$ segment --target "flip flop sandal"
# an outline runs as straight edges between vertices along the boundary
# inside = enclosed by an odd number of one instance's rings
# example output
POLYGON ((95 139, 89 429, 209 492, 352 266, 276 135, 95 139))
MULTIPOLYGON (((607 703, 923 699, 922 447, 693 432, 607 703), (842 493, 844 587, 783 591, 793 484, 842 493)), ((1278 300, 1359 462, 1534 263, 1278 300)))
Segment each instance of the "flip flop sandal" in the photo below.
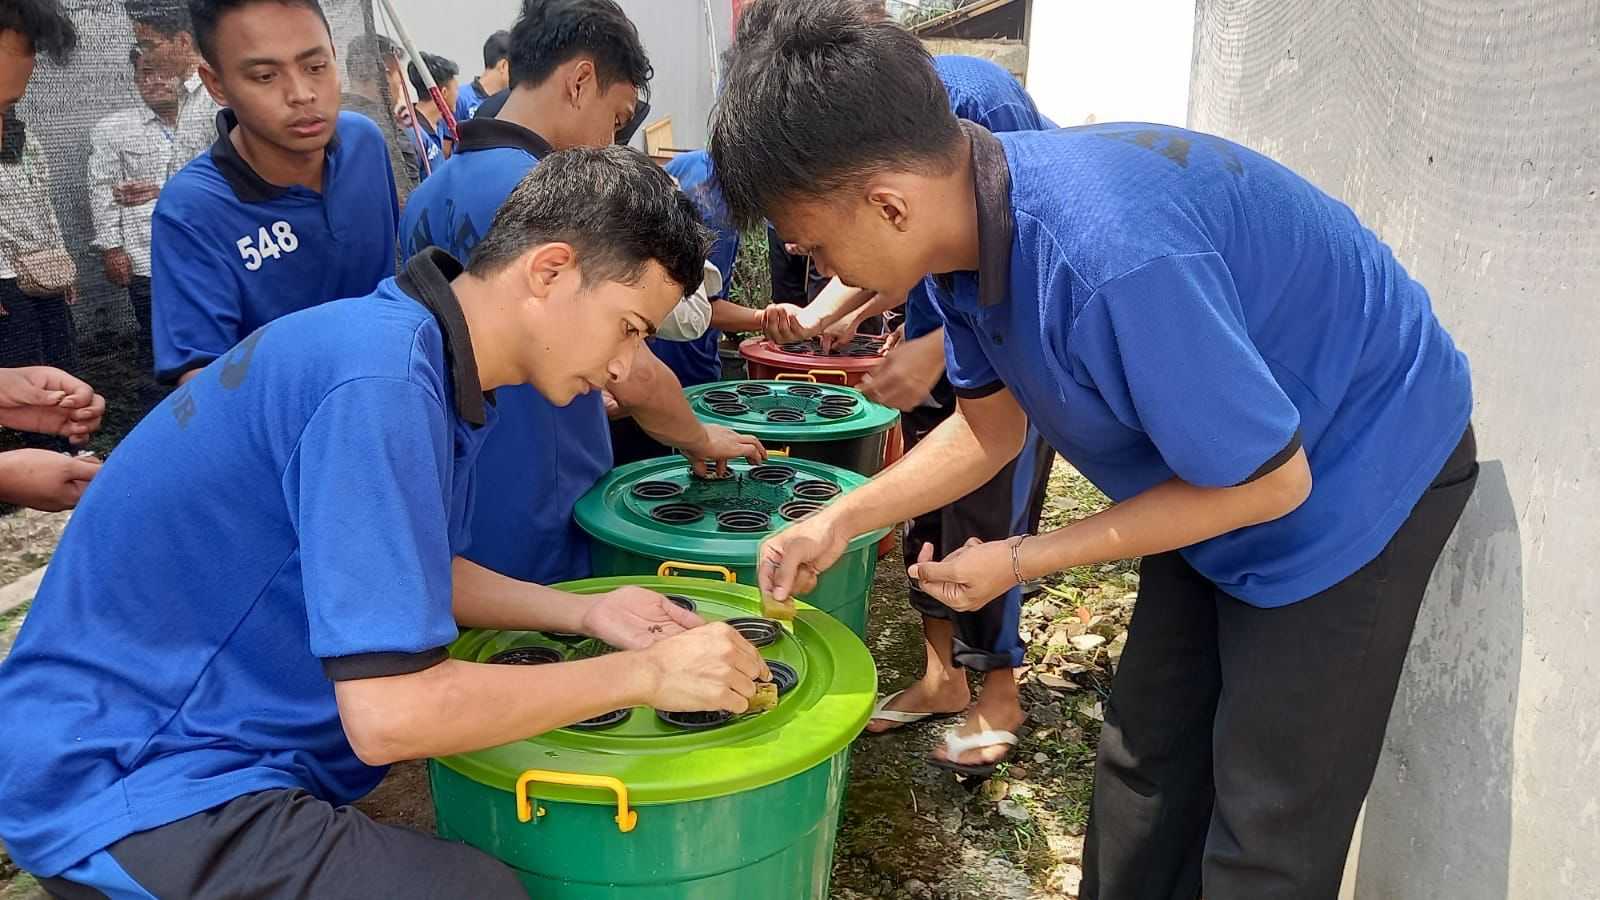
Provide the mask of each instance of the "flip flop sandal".
POLYGON ((962 736, 952 729, 945 733, 945 748, 948 759, 929 756, 926 761, 931 766, 971 778, 987 778, 993 775, 998 765, 1009 760, 1014 752, 1018 741, 1017 735, 1010 731, 988 730, 969 736, 962 736), (1005 746, 1009 748, 1004 756, 997 760, 987 763, 963 764, 953 761, 965 753, 996 746, 1005 746))
POLYGON ((868 722, 875 720, 893 723, 895 727, 876 732, 864 732, 868 734, 886 734, 899 730, 905 726, 933 719, 948 718, 959 714, 955 712, 924 712, 887 709, 888 705, 904 694, 905 689, 880 697, 873 710, 868 722))

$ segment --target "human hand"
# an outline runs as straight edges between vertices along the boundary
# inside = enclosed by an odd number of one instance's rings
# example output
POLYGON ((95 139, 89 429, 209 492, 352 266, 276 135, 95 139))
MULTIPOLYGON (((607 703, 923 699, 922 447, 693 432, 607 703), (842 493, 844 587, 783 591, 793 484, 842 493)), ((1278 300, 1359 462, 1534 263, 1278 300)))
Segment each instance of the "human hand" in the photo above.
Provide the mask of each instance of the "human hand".
POLYGON ((121 287, 126 287, 130 282, 132 275, 132 261, 124 249, 120 247, 106 249, 103 254, 104 267, 108 280, 121 287))
POLYGON ((59 369, 45 366, 0 369, 0 425, 23 431, 64 436, 74 445, 83 445, 100 426, 105 409, 105 399, 85 382, 59 369))
POLYGON ((596 596, 583 618, 581 628, 583 632, 621 650, 643 649, 657 642, 706 624, 696 613, 681 608, 657 592, 634 586, 627 586, 596 596))
POLYGON ((802 323, 803 308, 790 303, 772 303, 762 310, 763 330, 768 339, 776 343, 790 343, 804 340, 810 336, 802 323))
POLYGON ((900 343, 885 355, 879 365, 863 377, 860 390, 872 401, 903 411, 913 409, 929 395, 945 372, 945 358, 942 337, 935 334, 900 343))
POLYGON ((73 508, 81 498, 89 483, 100 470, 101 461, 93 457, 77 457, 41 449, 21 449, 0 454, 0 500, 34 509, 51 512, 73 508))
POLYGON ((979 610, 1017 584, 1011 560, 1011 547, 1007 541, 984 541, 974 538, 941 561, 933 561, 934 549, 933 544, 924 544, 916 562, 908 570, 908 577, 918 584, 922 591, 956 612, 970 612, 979 610))
POLYGON ((112 188, 113 199, 120 205, 127 207, 143 205, 158 198, 162 187, 154 182, 136 181, 123 183, 112 188))
POLYGON ((659 710, 677 712, 722 710, 739 715, 747 710, 758 680, 770 680, 771 673, 756 648, 726 623, 718 622, 699 627, 661 641, 644 650, 641 655, 654 672, 648 705, 659 710))
POLYGON ((826 570, 837 561, 847 547, 850 538, 825 509, 786 528, 764 541, 758 555, 758 582, 763 598, 782 604, 792 603, 793 598, 812 590, 820 573, 826 570))
POLYGON ((752 436, 741 434, 723 426, 704 425, 702 437, 693 445, 679 449, 691 461, 695 474, 700 477, 725 477, 728 473, 728 460, 742 458, 755 465, 767 461, 767 452, 760 440, 752 436))

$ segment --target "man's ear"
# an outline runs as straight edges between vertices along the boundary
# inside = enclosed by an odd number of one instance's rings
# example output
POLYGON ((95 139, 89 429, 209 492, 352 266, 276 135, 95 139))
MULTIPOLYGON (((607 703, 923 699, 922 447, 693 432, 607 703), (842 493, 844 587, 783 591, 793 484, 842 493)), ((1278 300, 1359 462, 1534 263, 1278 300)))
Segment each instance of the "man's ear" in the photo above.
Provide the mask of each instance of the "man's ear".
POLYGON ((563 242, 551 242, 534 247, 524 254, 517 266, 522 274, 525 288, 531 296, 544 300, 551 296, 564 279, 575 279, 579 277, 575 252, 571 245, 563 242))
POLYGON ((197 67, 197 71, 201 78, 203 84, 208 92, 218 105, 225 107, 229 105, 225 91, 219 76, 208 62, 202 60, 197 67))

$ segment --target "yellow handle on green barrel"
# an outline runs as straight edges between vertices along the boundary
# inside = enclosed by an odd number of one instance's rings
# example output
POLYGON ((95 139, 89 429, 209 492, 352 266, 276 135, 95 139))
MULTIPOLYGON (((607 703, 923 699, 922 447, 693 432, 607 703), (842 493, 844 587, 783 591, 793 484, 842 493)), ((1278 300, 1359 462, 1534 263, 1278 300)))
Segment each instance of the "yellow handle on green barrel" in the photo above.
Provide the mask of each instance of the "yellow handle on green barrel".
MULTIPOLYGON (((525 823, 531 821, 535 815, 534 805, 528 795, 528 786, 534 782, 604 789, 614 792, 617 799, 617 813, 615 820, 621 833, 631 832, 637 824, 637 813, 629 808, 628 790, 625 784, 615 777, 559 772, 547 770, 526 770, 518 779, 515 792, 517 807, 518 821, 525 823)), ((546 810, 538 809, 536 815, 543 816, 546 810)))
POLYGON ((720 575, 726 583, 737 583, 736 575, 725 566, 690 563, 674 561, 667 561, 658 566, 657 577, 670 577, 675 572, 699 572, 720 575))
POLYGON ((817 379, 814 373, 796 373, 784 372, 776 375, 774 380, 779 381, 799 381, 813 383, 817 383, 817 379))

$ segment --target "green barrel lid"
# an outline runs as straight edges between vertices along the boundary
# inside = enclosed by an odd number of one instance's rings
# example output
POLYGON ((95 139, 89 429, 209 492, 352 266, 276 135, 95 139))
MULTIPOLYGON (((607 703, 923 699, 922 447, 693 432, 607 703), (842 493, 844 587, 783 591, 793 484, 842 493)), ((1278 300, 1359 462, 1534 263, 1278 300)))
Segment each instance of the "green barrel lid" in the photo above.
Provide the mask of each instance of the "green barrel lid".
POLYGON ((837 385, 784 380, 716 382, 686 389, 685 394, 695 415, 702 421, 722 425, 768 442, 782 443, 846 440, 884 432, 895 426, 899 420, 898 411, 871 402, 858 390, 837 385))
MULTIPOLYGON (((441 758, 437 761, 469 779, 510 792, 524 771, 539 770, 619 779, 628 790, 630 803, 643 806, 699 800, 730 795, 770 785, 806 771, 843 750, 866 726, 878 689, 873 659, 861 640, 833 618, 801 602, 791 631, 779 628, 780 636, 760 651, 768 661, 786 664, 797 679, 770 711, 737 717, 715 727, 696 729, 673 726, 645 707, 630 709, 613 724, 588 730, 570 727, 490 749, 441 758)), ((746 586, 690 578, 622 577, 579 581, 556 586, 580 594, 602 593, 625 585, 642 586, 690 603, 708 621, 760 615, 759 592, 746 586)), ((556 648, 568 660, 608 650, 591 640, 573 643, 530 631, 468 630, 449 647, 453 658, 482 662, 518 647, 556 648)), ((615 804, 615 795, 602 789, 539 782, 529 791, 540 800, 601 805, 615 804)))
MULTIPOLYGON (((679 455, 635 462, 613 470, 577 502, 574 519, 595 540, 642 555, 701 563, 754 565, 761 542, 770 534, 866 482, 868 478, 844 469, 808 460, 771 456, 765 465, 752 466, 740 460, 730 464, 730 477, 713 481, 695 476, 687 460, 679 455)), ((855 537, 848 550, 868 548, 889 532, 886 528, 855 537)))

